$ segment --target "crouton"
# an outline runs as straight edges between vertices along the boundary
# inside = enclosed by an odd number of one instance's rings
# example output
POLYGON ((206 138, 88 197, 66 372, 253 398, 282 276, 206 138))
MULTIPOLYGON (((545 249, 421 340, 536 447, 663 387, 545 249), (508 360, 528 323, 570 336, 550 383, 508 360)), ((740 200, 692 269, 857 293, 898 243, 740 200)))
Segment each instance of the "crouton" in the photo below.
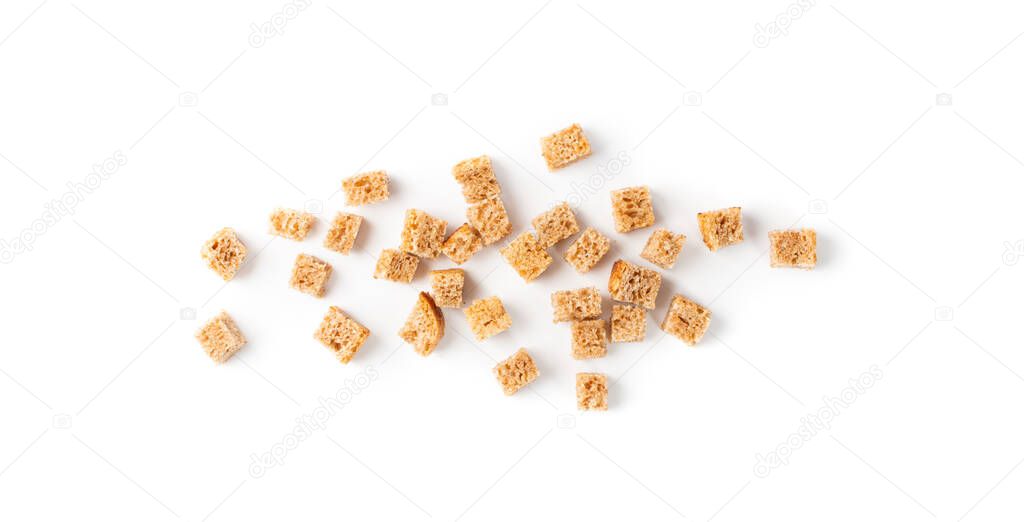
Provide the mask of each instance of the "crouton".
POLYGON ((682 234, 675 234, 664 228, 657 228, 650 236, 641 254, 642 258, 664 269, 671 269, 676 262, 685 242, 686 236, 682 234))
POLYGON ((577 405, 579 410, 607 410, 607 398, 608 392, 606 375, 598 373, 577 373, 576 378, 576 387, 577 405))
POLYGON ((296 259, 293 270, 290 282, 291 287, 300 291, 319 298, 323 296, 326 290, 326 285, 332 273, 332 266, 326 262, 313 256, 305 254, 299 254, 296 259))
POLYGON ((675 295, 672 300, 668 311, 661 325, 662 330, 681 340, 688 345, 693 346, 699 342, 708 328, 711 320, 711 312, 681 295, 675 295))
POLYGON ((617 301, 639 305, 647 309, 654 309, 657 296, 661 283, 661 275, 657 272, 620 259, 614 263, 609 277, 608 288, 612 298, 617 301))
POLYGON ((461 269, 444 269, 430 272, 433 299, 438 306, 449 308, 461 308, 463 300, 463 289, 465 281, 465 272, 461 269))
POLYGON ((592 228, 587 228, 570 246, 567 250, 564 257, 567 262, 572 265, 578 273, 585 273, 592 269, 608 252, 611 244, 610 239, 604 236, 592 228))
POLYGON ((551 302, 553 310, 553 319, 554 323, 597 318, 601 316, 601 297, 597 288, 590 287, 571 290, 557 291, 551 294, 551 302))
POLYGON ((573 125, 541 139, 542 154, 550 171, 562 168, 591 154, 591 147, 579 124, 573 125))
POLYGON ((270 215, 271 233, 276 235, 297 241, 303 241, 315 223, 316 217, 312 214, 290 209, 279 209, 274 210, 270 215))
POLYGON ((640 342, 644 340, 646 333, 646 313, 644 309, 640 307, 631 305, 614 305, 612 309, 611 322, 611 342, 640 342))
POLYGON ((574 213, 566 202, 557 205, 550 210, 539 215, 533 219, 532 224, 536 232, 538 241, 543 248, 548 248, 578 232, 579 228, 574 213))
POLYGON ((208 356, 216 363, 223 363, 231 357, 247 343, 246 339, 230 316, 224 310, 212 318, 194 335, 208 356))
POLYGON ((544 272, 553 261, 550 255, 540 246, 533 234, 529 232, 523 232, 507 245, 500 249, 500 253, 526 282, 530 282, 544 272))
POLYGON ((743 231, 740 206, 730 208, 698 213, 698 222, 703 241, 710 251, 716 251, 720 248, 738 243, 743 241, 743 231))
POLYGON ((604 357, 607 353, 607 346, 608 340, 605 322, 603 319, 592 319, 588 320, 573 321, 571 326, 572 342, 572 358, 579 360, 604 357))
POLYGON ((447 221, 433 217, 423 211, 415 209, 406 210, 404 225, 401 236, 401 250, 408 253, 427 258, 435 258, 441 252, 441 246, 444 242, 447 221))
POLYGON ((410 283, 413 279, 419 263, 419 259, 416 255, 409 254, 393 249, 384 249, 381 253, 377 261, 373 277, 376 279, 384 279, 396 282, 405 283, 410 283))
POLYGON ((467 220, 479 233, 485 246, 492 244, 502 239, 511 233, 512 227, 506 209, 500 197, 492 197, 467 207, 467 220))
POLYGON ((353 247, 361 225, 363 217, 357 215, 342 212, 338 212, 335 217, 324 241, 324 247, 339 253, 347 255, 353 247))
POLYGON ((770 266, 774 268, 783 267, 814 269, 817 260, 816 249, 816 230, 806 228, 799 230, 780 230, 768 232, 771 245, 770 252, 770 266))
POLYGON ((616 230, 620 233, 625 233, 633 230, 654 225, 655 219, 649 188, 645 186, 638 186, 619 189, 611 191, 611 196, 613 215, 616 230))
POLYGON ((341 309, 335 306, 330 306, 314 336, 322 344, 333 351, 340 362, 344 364, 349 363, 370 335, 369 330, 343 313, 341 309))
POLYGON ((539 376, 539 372, 533 360, 525 349, 520 348, 517 352, 494 367, 493 371, 506 396, 512 395, 522 388, 532 382, 539 376))
POLYGON ((389 177, 385 171, 371 171, 353 176, 343 180, 342 187, 346 197, 346 204, 352 206, 376 203, 389 199, 389 177))
POLYGON ((511 326, 512 322, 501 301, 497 296, 477 300, 465 309, 465 314, 470 327, 477 340, 481 341, 506 330, 511 326))
POLYGON ((208 266, 226 281, 231 281, 246 258, 247 250, 232 228, 223 228, 204 244, 201 250, 201 256, 207 262, 208 266))
POLYGON ((446 239, 441 248, 442 252, 452 260, 456 264, 461 265, 467 261, 480 250, 483 248, 483 241, 479 233, 467 223, 459 227, 446 239))
POLYGON ((453 176, 461 186, 464 198, 467 203, 477 203, 500 194, 501 188, 494 174, 489 156, 485 155, 458 162, 452 169, 453 176))
POLYGON ((399 332, 399 336, 405 341, 413 346, 416 352, 423 356, 429 355, 436 347, 444 335, 445 331, 445 321, 442 313, 428 293, 420 292, 415 305, 406 322, 399 332))

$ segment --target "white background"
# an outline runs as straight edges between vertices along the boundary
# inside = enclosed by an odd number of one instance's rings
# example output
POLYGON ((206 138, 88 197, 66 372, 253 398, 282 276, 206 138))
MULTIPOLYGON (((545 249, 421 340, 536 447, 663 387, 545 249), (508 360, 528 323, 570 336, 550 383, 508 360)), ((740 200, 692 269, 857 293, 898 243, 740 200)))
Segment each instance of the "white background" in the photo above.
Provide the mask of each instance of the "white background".
POLYGON ((996 520, 1024 516, 1024 434, 1020 304, 1024 173, 1022 8, 1009 2, 758 2, 657 5, 629 2, 313 3, 300 11, 280 2, 4 2, 0 14, 0 236, 9 246, 0 274, 0 415, 0 519, 91 518, 109 520, 367 519, 510 520, 557 518, 687 520, 996 520), (371 279, 375 255, 398 244, 402 212, 414 206, 449 221, 449 231, 464 221, 464 205, 450 165, 479 153, 492 155, 516 234, 553 202, 578 196, 586 183, 604 184, 580 200, 579 220, 613 237, 613 253, 583 277, 559 259, 568 242, 550 249, 557 261, 538 281, 525 286, 492 246, 467 263, 469 299, 499 295, 513 318, 512 329, 482 343, 471 342, 462 312, 446 309, 449 332, 433 356, 420 358, 395 335, 431 269, 451 266, 446 258, 423 263, 411 286, 371 279), (612 345, 604 360, 572 361, 567 324, 551 324, 548 297, 553 290, 605 284, 612 259, 637 257, 650 230, 614 234, 607 190, 649 184, 659 224, 689 236, 679 263, 666 276, 644 343, 612 345), (267 235, 267 213, 276 206, 323 205, 322 219, 344 209, 340 179, 368 169, 387 169, 393 180, 390 202, 354 210, 366 218, 354 253, 346 257, 322 249, 324 220, 303 244, 267 235), (374 332, 354 361, 345 367, 311 337, 330 304, 340 306, 374 332), (820 264, 813 272, 769 269, 767 232, 795 224, 818 230, 820 264), (697 348, 686 347, 656 328, 673 293, 683 293, 713 310, 711 329, 697 348), (201 322, 224 308, 234 316, 250 343, 226 365, 211 364, 192 336, 201 322), (250 263, 226 286, 199 259, 201 243, 223 226, 235 227, 250 249, 250 263), (593 143, 594 156, 558 173, 546 172, 537 139, 578 121, 593 143), (747 241, 711 255, 698 238, 697 211, 742 205, 747 241), (873 366, 882 374, 824 429, 786 448, 804 420, 873 366), (118 152, 127 160, 96 189, 78 194, 74 214, 30 229, 49 203, 118 152), (322 256, 336 268, 326 298, 318 300, 287 287, 291 263, 300 251, 322 256), (490 368, 519 347, 528 347, 540 368, 541 378, 514 397, 503 397, 490 368), (307 439, 280 453, 298 418, 372 373, 375 377, 307 439), (608 412, 575 411, 574 373, 604 371, 612 384, 608 412), (755 463, 782 445, 788 463, 757 477, 755 463), (275 20, 283 31, 251 46, 251 25, 275 20), (755 30, 780 18, 786 33, 755 45, 755 30), (276 465, 251 474, 252 456, 275 451, 276 465), (622 153, 630 164, 610 178, 600 172, 622 153), (10 246, 27 228, 32 250, 15 254, 10 246), (434 93, 446 93, 447 105, 431 104, 434 93), (179 318, 190 307, 199 319, 179 318))

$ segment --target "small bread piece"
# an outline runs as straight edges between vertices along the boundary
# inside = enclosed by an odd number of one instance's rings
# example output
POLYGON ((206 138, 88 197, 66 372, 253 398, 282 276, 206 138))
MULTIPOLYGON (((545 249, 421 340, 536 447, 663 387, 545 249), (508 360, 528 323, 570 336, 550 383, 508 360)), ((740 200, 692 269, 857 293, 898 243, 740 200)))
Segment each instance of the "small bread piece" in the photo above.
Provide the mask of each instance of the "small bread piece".
POLYGON ((605 357, 607 353, 608 340, 605 322, 602 318, 589 320, 573 321, 571 326, 572 338, 572 357, 578 360, 605 357))
POLYGON ((500 197, 495 196, 472 205, 467 208, 467 220, 479 233, 485 246, 492 244, 502 239, 511 233, 512 227, 506 209, 500 197))
POLYGON ((405 283, 410 283, 413 279, 418 266, 419 260, 417 256, 405 253, 395 249, 384 249, 381 253, 377 261, 374 274, 374 279, 384 279, 396 282, 405 283))
POLYGON ((532 382, 539 376, 539 372, 533 360, 525 349, 521 348, 511 356, 498 364, 493 368, 493 372, 501 385, 506 396, 510 396, 516 393, 520 389, 532 382))
POLYGON ((332 266, 323 260, 307 254, 299 254, 296 259, 293 270, 290 282, 291 287, 303 292, 319 298, 323 296, 326 290, 326 285, 332 273, 332 266))
POLYGON ((328 311, 314 336, 319 341, 325 346, 335 352, 337 359, 344 364, 349 363, 370 335, 370 331, 365 327, 343 313, 341 309, 335 306, 330 306, 328 311))
POLYGON ((645 339, 647 322, 645 310, 641 307, 630 305, 614 305, 612 310, 611 321, 611 342, 640 342, 645 339))
POLYGON ((654 309, 657 296, 662 281, 661 275, 657 272, 620 259, 614 263, 609 277, 608 288, 612 298, 617 301, 639 305, 647 309, 654 309))
POLYGON ((312 214, 290 209, 279 209, 274 210, 270 215, 271 233, 283 237, 297 241, 304 240, 317 218, 312 214))
POLYGON ((814 269, 817 260, 816 249, 816 230, 804 228, 800 230, 779 230, 768 232, 771 245, 770 252, 770 266, 774 268, 783 267, 814 269))
POLYGON ((465 279, 465 272, 461 269, 453 269, 435 270, 430 273, 432 292, 432 296, 435 302, 439 306, 449 308, 461 308, 463 301, 463 291, 465 279))
POLYGON ((456 229, 445 241, 442 246, 441 251, 455 263, 459 265, 467 261, 476 253, 483 248, 483 241, 476 229, 466 223, 456 229))
POLYGON ((401 247, 402 251, 426 258, 435 258, 440 253, 442 244, 444 243, 447 224, 445 220, 439 219, 431 216, 425 212, 415 209, 406 210, 404 225, 401 236, 401 247))
POLYGON ((194 335, 208 356, 216 363, 223 363, 231 357, 247 343, 246 339, 230 316, 224 310, 211 319, 194 335))
POLYGON ((414 347, 415 351, 423 356, 429 355, 436 347, 445 333, 445 321, 442 313, 428 293, 420 292, 416 303, 406 322, 399 332, 399 336, 414 347))
POLYGON ((500 253, 526 282, 530 282, 544 272, 553 261, 551 257, 537 241, 534 235, 529 232, 523 232, 507 245, 500 249, 500 253))
POLYGON ((591 154, 591 147, 579 124, 574 124, 569 127, 561 130, 549 136, 542 138, 541 142, 542 148, 542 154, 550 171, 562 168, 591 154))
POLYGON ((699 342, 709 326, 711 318, 710 311, 677 293, 673 298, 661 326, 662 330, 678 338, 688 345, 692 346, 699 342))
POLYGON ((587 228, 571 245, 567 250, 564 257, 567 262, 573 266, 578 273, 585 273, 592 269, 609 250, 611 244, 610 239, 604 236, 592 228, 587 228))
POLYGON ((353 246, 359 231, 363 218, 358 215, 342 212, 338 212, 335 217, 324 241, 324 247, 342 254, 348 254, 353 246))
POLYGON ((578 410, 607 410, 607 379, 604 374, 596 373, 577 373, 576 378, 576 391, 578 410))
POLYGON ((738 243, 743 241, 743 231, 740 206, 730 208, 698 213, 698 222, 703 241, 710 251, 716 251, 720 248, 738 243))
POLYGON ((675 234, 664 228, 657 228, 650 236, 641 254, 642 258, 664 269, 670 269, 674 266, 686 240, 686 236, 682 234, 675 234))
POLYGON ((493 296, 488 298, 475 301, 465 309, 465 314, 470 327, 478 341, 486 339, 510 328, 512 322, 499 297, 493 296))
POLYGON ((571 290, 557 291, 551 294, 551 303, 553 310, 553 323, 564 322, 577 320, 592 319, 600 317, 602 311, 600 293, 596 287, 590 287, 571 290))
POLYGON ((617 232, 624 233, 653 225, 655 220, 651 197, 648 187, 644 186, 629 187, 611 191, 611 196, 613 215, 617 232))
POLYGON ((536 232, 538 241, 543 248, 548 248, 578 232, 579 228, 574 213, 566 202, 562 202, 550 210, 539 215, 533 219, 532 224, 536 232))
POLYGON ((458 162, 452 169, 453 178, 461 185, 464 198, 467 203, 477 203, 500 194, 501 188, 494 174, 489 156, 485 155, 458 162))
POLYGON ((247 254, 247 249, 232 228, 223 228, 214 234, 212 238, 205 242, 201 250, 201 255, 211 269, 221 276, 224 281, 229 281, 233 278, 244 261, 247 254))
POLYGON ((389 177, 385 171, 371 171, 353 176, 343 180, 342 187, 346 197, 346 204, 352 206, 371 204, 389 199, 389 177))

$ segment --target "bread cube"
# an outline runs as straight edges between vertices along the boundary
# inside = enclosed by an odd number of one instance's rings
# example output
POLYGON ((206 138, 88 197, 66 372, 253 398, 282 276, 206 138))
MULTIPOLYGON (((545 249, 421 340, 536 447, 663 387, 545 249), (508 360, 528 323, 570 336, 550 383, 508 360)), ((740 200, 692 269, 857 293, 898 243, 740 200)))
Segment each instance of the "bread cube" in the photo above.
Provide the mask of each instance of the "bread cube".
POLYGON ((419 263, 419 258, 414 255, 405 253, 395 249, 385 249, 381 253, 377 261, 374 274, 374 279, 384 279, 396 282, 405 283, 410 283, 413 279, 419 263))
POLYGON ((523 232, 507 245, 500 249, 500 253, 526 282, 530 282, 544 272, 553 261, 551 257, 541 246, 533 234, 529 232, 523 232))
POLYGON ((598 373, 577 373, 576 378, 576 392, 578 409, 583 411, 588 410, 607 410, 607 398, 608 392, 606 375, 598 373))
POLYGON ((686 236, 682 234, 675 234, 664 228, 657 228, 650 236, 641 254, 642 258, 664 269, 671 269, 676 262, 685 242, 686 236))
POLYGON ((216 363, 223 363, 231 357, 247 343, 246 339, 230 316, 224 310, 212 318, 194 335, 208 356, 216 363))
POLYGON ((345 365, 350 362, 370 335, 369 330, 343 313, 342 309, 331 305, 314 336, 322 344, 333 351, 340 362, 345 365))
POLYGON ((376 203, 389 199, 389 177, 385 171, 371 171, 353 176, 343 180, 342 187, 346 197, 346 204, 352 206, 376 203))
POLYGON ((450 308, 461 308, 463 300, 463 291, 465 280, 465 272, 461 269, 445 269, 432 271, 430 274, 432 290, 432 296, 435 302, 438 306, 450 308))
POLYGON ((208 266, 226 281, 230 281, 235 275, 244 261, 247 254, 247 249, 232 228, 223 228, 204 244, 201 250, 201 256, 206 261, 208 266))
POLYGON ((500 194, 501 188, 494 174, 489 156, 484 155, 475 158, 471 158, 457 163, 452 170, 453 176, 461 186, 464 198, 467 203, 477 203, 500 194))
POLYGON ((679 339, 691 347, 700 341, 710 324, 711 314, 707 309, 680 295, 675 295, 672 300, 668 311, 661 325, 661 329, 679 339))
POLYGON ((608 286, 612 299, 641 306, 647 309, 654 309, 657 296, 661 283, 661 275, 657 272, 620 259, 616 261, 613 265, 609 279, 608 286))
POLYGON ((316 217, 312 214, 290 209, 276 209, 270 214, 271 233, 276 235, 297 241, 303 241, 315 223, 316 217))
POLYGON ((562 168, 591 154, 591 147, 579 124, 574 124, 569 127, 561 130, 549 136, 542 138, 541 142, 542 148, 542 154, 550 171, 562 168))
POLYGON ((602 311, 600 294, 597 288, 590 287, 571 290, 557 291, 551 294, 551 302, 553 310, 553 322, 557 323, 578 320, 591 319, 600 317, 602 311))
POLYGON ((611 321, 611 342, 640 342, 645 339, 647 322, 645 310, 641 307, 630 305, 614 305, 612 310, 611 321))
POLYGON ((618 189, 611 192, 613 216, 617 232, 624 233, 653 225, 655 220, 651 197, 648 187, 643 186, 618 189))
POLYGON ((415 351, 423 356, 429 355, 439 343, 445 332, 445 321, 442 313, 428 293, 420 292, 415 305, 406 322, 400 330, 399 335, 403 340, 412 345, 415 351))
POLYGON ((607 254, 610 249, 611 244, 610 239, 604 236, 592 228, 587 228, 570 246, 567 250, 564 257, 567 262, 572 265, 577 272, 582 274, 589 271, 607 254))
POLYGON ((480 250, 483 248, 483 241, 479 233, 467 223, 459 227, 446 239, 441 248, 442 252, 452 260, 456 264, 461 265, 467 261, 480 250))
POLYGON ((512 322, 501 301, 497 296, 475 301, 465 309, 465 314, 470 327, 477 340, 481 341, 506 330, 511 326, 512 322))
POLYGON ((296 259, 293 270, 290 282, 291 287, 300 291, 319 298, 323 296, 326 290, 327 283, 332 273, 332 266, 326 262, 313 256, 305 254, 299 254, 296 259))
POLYGON ((550 210, 539 215, 533 219, 532 224, 536 232, 538 241, 543 248, 548 248, 578 232, 579 228, 574 213, 567 203, 563 202, 557 205, 550 210))
POLYGON ((539 376, 539 372, 533 360, 525 349, 521 348, 511 356, 494 367, 493 371, 506 396, 510 396, 533 381, 539 376))
POLYGON ((511 233, 512 227, 506 209, 500 197, 495 196, 472 205, 467 208, 467 220, 479 233, 485 246, 492 244, 502 239, 511 233))
POLYGON ((324 241, 324 247, 339 253, 347 255, 353 247, 361 225, 363 217, 357 215, 342 212, 338 212, 335 217, 324 241))
POLYGON ((435 258, 441 252, 441 247, 444 243, 447 221, 433 217, 423 211, 415 209, 406 210, 404 225, 401 236, 401 250, 408 253, 427 258, 435 258))
POLYGON ((768 232, 771 245, 770 250, 770 262, 772 268, 785 267, 811 269, 815 267, 817 259, 816 250, 816 230, 806 228, 799 230, 780 230, 768 232))
POLYGON ((738 243, 743 240, 743 231, 740 206, 730 208, 698 213, 698 222, 703 241, 710 251, 716 251, 720 248, 738 243))
POLYGON ((605 357, 607 353, 608 340, 605 322, 602 318, 586 320, 573 321, 571 326, 572 340, 572 357, 578 360, 605 357))

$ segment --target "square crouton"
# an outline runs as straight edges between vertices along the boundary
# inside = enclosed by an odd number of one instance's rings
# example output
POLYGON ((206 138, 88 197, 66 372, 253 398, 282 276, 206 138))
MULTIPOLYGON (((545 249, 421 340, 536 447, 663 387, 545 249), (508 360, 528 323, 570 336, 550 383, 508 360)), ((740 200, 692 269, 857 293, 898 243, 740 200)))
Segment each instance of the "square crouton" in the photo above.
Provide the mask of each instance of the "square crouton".
POLYGON ((384 249, 378 258, 373 277, 376 279, 384 279, 396 282, 405 283, 410 283, 413 279, 419 263, 419 258, 414 255, 405 253, 395 249, 384 249))
POLYGON ((711 317, 710 311, 680 295, 675 295, 672 300, 668 311, 661 325, 662 330, 676 337, 691 346, 699 342, 709 326, 711 317))
POLYGON ((465 280, 465 272, 461 269, 445 269, 432 271, 430 274, 433 299, 438 306, 449 308, 461 308, 463 301, 463 291, 465 280))
POLYGON ((654 309, 657 296, 662 281, 661 275, 657 272, 620 259, 613 264, 608 284, 609 292, 614 300, 638 305, 648 309, 654 309))
POLYGON ((290 209, 276 209, 270 214, 271 233, 283 237, 297 241, 304 240, 315 222, 316 218, 313 214, 290 209))
POLYGON ((574 124, 569 127, 561 130, 549 136, 542 138, 541 142, 542 148, 542 154, 550 171, 562 168, 591 154, 591 147, 579 124, 574 124))
POLYGON ((617 232, 623 233, 653 225, 655 220, 651 197, 648 187, 644 186, 629 187, 611 191, 611 196, 613 216, 617 232))
POLYGON ((467 203, 477 203, 500 194, 501 188, 494 174, 489 156, 484 155, 475 158, 471 158, 457 163, 452 169, 453 176, 461 186, 464 198, 467 203))
POLYGON ((343 180, 342 187, 346 197, 346 204, 352 206, 371 204, 389 199, 389 177, 385 171, 371 171, 353 176, 343 180))
POLYGON ((507 245, 500 249, 500 253, 526 282, 530 282, 544 272, 553 261, 551 257, 538 242, 534 235, 529 232, 523 232, 507 245))
POLYGON ((326 290, 327 283, 332 273, 332 266, 323 260, 307 254, 299 254, 296 259, 291 277, 290 284, 292 288, 316 297, 323 297, 326 290))
POLYGON ((494 367, 493 371, 498 381, 501 385, 506 396, 512 395, 522 388, 532 382, 539 376, 539 372, 533 360, 525 349, 521 348, 511 356, 494 367))
POLYGON ((607 398, 608 392, 606 375, 598 373, 577 373, 576 378, 576 387, 577 405, 579 410, 607 410, 607 398))
POLYGON ((347 255, 353 247, 361 225, 363 217, 357 215, 342 212, 338 212, 335 217, 324 241, 324 247, 339 253, 347 255))
POLYGON ((740 206, 724 209, 698 213, 698 222, 703 241, 710 251, 715 251, 720 248, 738 243, 743 241, 743 231, 740 206))
POLYGON ((405 341, 413 346, 415 351, 423 356, 429 355, 439 343, 445 332, 445 323, 443 314, 429 294, 420 291, 416 304, 399 332, 399 336, 405 341))
POLYGON ((817 260, 816 249, 816 230, 806 228, 799 230, 786 230, 769 232, 771 246, 770 251, 770 258, 771 268, 788 267, 808 269, 814 268, 817 260))
POLYGON ((566 202, 557 205, 550 210, 539 215, 533 219, 532 224, 536 232, 538 240, 542 247, 548 248, 578 232, 579 228, 574 213, 566 202))
POLYGON ((510 328, 512 322, 499 297, 493 296, 488 298, 475 301, 465 309, 465 314, 470 327, 478 342, 486 339, 510 328))
POLYGON ((485 246, 497 242, 511 233, 512 227, 506 209, 500 197, 492 197, 467 207, 467 220, 479 233, 485 246))
POLYGON ((646 327, 647 323, 645 310, 641 307, 629 305, 614 305, 612 310, 611 321, 611 342, 640 342, 644 340, 646 333, 646 327))
POLYGON ((609 251, 611 244, 610 239, 591 228, 587 228, 570 246, 567 250, 564 257, 567 262, 573 266, 578 273, 585 273, 592 269, 609 251))
POLYGON ((224 311, 211 319, 194 335, 208 356, 216 363, 223 363, 231 357, 247 343, 246 339, 230 316, 224 311))
POLYGON ((228 281, 233 278, 244 261, 247 254, 246 248, 233 229, 229 228, 223 228, 204 244, 201 250, 201 255, 211 269, 221 276, 223 280, 228 281))
POLYGON ((682 234, 675 234, 664 228, 658 228, 650 236, 641 254, 642 258, 664 269, 671 269, 676 262, 685 242, 686 236, 682 234))
POLYGON ((571 326, 572 340, 572 358, 579 360, 604 357, 607 353, 608 340, 605 322, 602 318, 587 320, 573 321, 571 326))
POLYGON ((602 311, 600 293, 596 287, 590 287, 571 290, 557 291, 551 294, 551 303, 553 310, 553 323, 564 322, 577 320, 592 319, 600 317, 602 311))
POLYGON ((429 258, 435 258, 440 253, 442 244, 444 243, 447 224, 445 220, 435 218, 420 210, 410 209, 406 211, 404 224, 401 236, 401 247, 402 251, 422 257, 429 258))
POLYGON ((466 223, 456 229, 445 241, 442 246, 441 251, 455 263, 460 265, 467 261, 480 250, 483 248, 483 241, 479 233, 470 224, 466 223))
POLYGON ((339 308, 335 306, 330 306, 328 311, 315 334, 315 338, 325 346, 333 351, 340 362, 344 364, 349 363, 370 335, 369 330, 349 317, 339 308))

